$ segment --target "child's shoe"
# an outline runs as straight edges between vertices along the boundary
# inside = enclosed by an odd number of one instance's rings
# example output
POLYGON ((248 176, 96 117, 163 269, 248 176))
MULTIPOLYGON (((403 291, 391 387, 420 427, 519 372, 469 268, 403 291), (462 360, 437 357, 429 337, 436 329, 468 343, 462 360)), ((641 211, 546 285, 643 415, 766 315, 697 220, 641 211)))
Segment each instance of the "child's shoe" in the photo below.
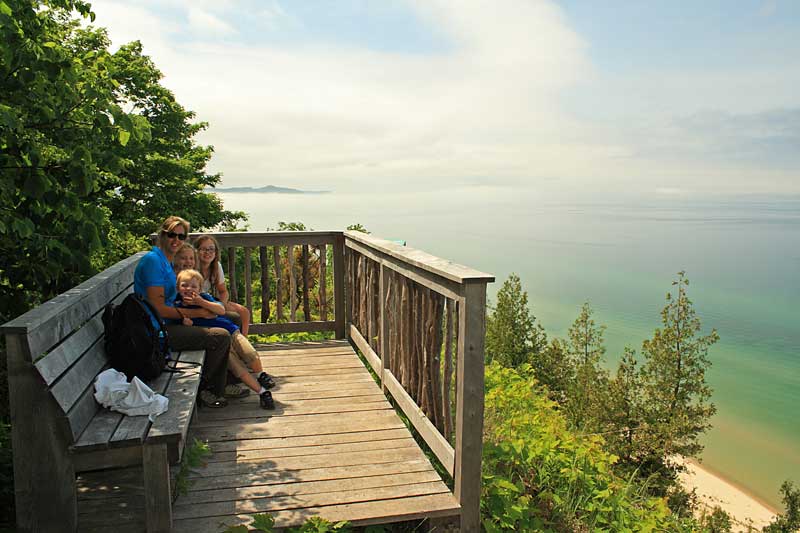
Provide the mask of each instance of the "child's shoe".
POLYGON ((270 389, 274 387, 275 383, 273 379, 270 375, 265 372, 261 372, 261 373, 257 378, 258 383, 266 389, 270 389))
POLYGON ((275 405, 270 391, 265 391, 260 394, 260 404, 261 408, 269 410, 274 409, 275 405))

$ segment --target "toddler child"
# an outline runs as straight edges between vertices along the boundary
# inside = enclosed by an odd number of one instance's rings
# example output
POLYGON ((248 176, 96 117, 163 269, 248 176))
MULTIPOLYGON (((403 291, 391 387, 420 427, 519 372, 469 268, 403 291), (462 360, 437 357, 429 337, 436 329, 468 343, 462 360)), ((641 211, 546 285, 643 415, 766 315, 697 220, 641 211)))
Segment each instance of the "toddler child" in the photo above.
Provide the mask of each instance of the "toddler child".
MULTIPOLYGON (((274 380, 264 371, 257 353, 248 340, 234 323, 224 316, 218 316, 214 318, 183 318, 183 324, 188 326, 217 327, 222 327, 231 333, 231 345, 229 356, 228 369, 246 385, 259 394, 261 408, 266 409, 274 409, 274 402, 269 389, 275 385, 274 380), (255 379, 247 369, 247 365, 259 376, 255 379)), ((179 312, 181 307, 190 308, 201 307, 217 315, 224 315, 225 311, 224 305, 207 293, 199 293, 203 280, 202 276, 198 271, 191 269, 180 270, 177 276, 177 289, 178 295, 175 305, 179 312)))

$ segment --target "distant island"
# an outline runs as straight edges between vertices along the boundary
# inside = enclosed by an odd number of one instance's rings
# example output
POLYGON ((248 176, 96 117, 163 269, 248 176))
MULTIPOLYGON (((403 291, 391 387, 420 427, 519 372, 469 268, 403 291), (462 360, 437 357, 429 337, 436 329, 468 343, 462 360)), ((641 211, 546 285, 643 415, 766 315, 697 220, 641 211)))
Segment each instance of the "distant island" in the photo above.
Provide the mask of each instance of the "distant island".
POLYGON ((205 192, 243 193, 268 193, 291 194, 324 194, 332 192, 330 191, 307 191, 271 185, 261 187, 251 187, 247 186, 233 187, 226 187, 206 188, 205 192))

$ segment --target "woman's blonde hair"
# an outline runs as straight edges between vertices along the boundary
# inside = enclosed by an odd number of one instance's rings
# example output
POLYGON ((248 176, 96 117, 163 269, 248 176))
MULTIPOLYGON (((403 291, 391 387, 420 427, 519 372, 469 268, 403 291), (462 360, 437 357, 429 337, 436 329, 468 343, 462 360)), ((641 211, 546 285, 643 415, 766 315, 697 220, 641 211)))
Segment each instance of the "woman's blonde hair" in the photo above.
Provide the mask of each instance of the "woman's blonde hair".
POLYGON ((190 232, 190 223, 181 217, 175 216, 170 216, 165 219, 161 226, 158 238, 159 246, 165 246, 168 240, 167 233, 173 231, 178 226, 182 226, 187 236, 190 232))

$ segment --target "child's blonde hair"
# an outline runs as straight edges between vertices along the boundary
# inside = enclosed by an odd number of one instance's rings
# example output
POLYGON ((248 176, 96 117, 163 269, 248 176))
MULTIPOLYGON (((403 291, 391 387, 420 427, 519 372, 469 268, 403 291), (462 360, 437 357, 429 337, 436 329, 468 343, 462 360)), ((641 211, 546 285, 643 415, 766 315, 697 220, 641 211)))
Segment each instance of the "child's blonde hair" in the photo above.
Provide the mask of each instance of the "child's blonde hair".
POLYGON ((185 241, 181 246, 175 254, 175 264, 177 264, 177 256, 186 250, 191 250, 194 259, 195 269, 199 264, 199 259, 198 254, 196 248, 191 244, 185 241))
POLYGON ((190 269, 186 269, 179 272, 176 276, 177 285, 178 283, 179 285, 182 281, 190 279, 196 279, 201 287, 203 283, 203 276, 196 270, 190 269))

